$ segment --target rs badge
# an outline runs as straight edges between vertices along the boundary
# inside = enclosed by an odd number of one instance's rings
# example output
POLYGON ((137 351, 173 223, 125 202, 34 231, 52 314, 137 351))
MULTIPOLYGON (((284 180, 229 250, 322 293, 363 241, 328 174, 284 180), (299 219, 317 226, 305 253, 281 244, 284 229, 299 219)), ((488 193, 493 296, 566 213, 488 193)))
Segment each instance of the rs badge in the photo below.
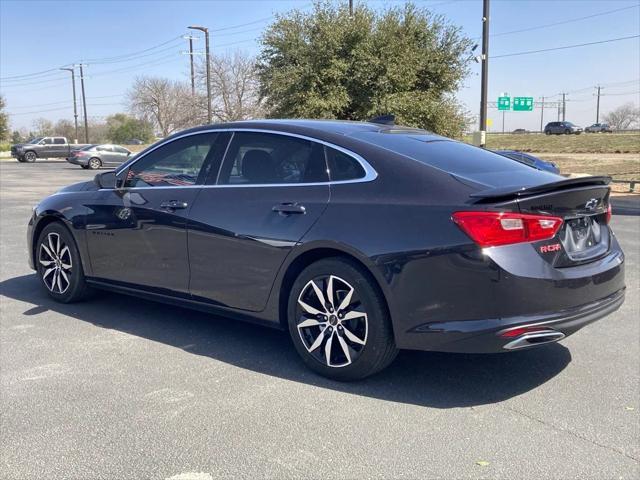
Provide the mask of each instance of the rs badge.
POLYGON ((556 244, 545 245, 540 247, 540 252, 543 253, 547 253, 559 251, 561 249, 561 245, 560 243, 556 243, 556 244))

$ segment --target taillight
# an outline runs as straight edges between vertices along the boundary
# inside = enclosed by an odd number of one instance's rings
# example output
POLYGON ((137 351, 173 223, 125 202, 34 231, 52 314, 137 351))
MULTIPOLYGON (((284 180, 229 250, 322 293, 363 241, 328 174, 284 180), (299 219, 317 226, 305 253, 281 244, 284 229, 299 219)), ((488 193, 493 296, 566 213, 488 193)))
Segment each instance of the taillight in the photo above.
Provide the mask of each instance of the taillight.
POLYGON ((606 224, 609 224, 610 221, 612 216, 612 207, 610 203, 609 203, 607 208, 606 215, 606 224))
POLYGON ((479 211, 454 212, 452 216, 455 223, 481 247, 487 247, 552 239, 561 227, 563 220, 559 217, 525 214, 479 211))

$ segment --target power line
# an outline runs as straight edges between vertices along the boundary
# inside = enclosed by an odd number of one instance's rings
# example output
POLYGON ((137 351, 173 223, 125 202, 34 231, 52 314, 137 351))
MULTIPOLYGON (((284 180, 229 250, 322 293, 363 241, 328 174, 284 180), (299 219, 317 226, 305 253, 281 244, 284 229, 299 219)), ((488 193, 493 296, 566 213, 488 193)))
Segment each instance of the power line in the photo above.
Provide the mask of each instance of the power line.
POLYGON ((638 8, 640 5, 633 5, 626 7, 620 8, 602 12, 586 16, 569 19, 562 21, 546 24, 515 30, 504 32, 497 33, 490 35, 493 37, 501 36, 530 31, 552 27, 580 21, 584 20, 598 17, 634 8, 638 8))
POLYGON ((113 60, 129 57, 136 56, 166 45, 170 43, 175 42, 182 39, 182 34, 161 43, 145 49, 125 54, 109 57, 83 59, 84 62, 91 63, 107 63, 113 60))
POLYGON ((491 57, 493 59, 502 58, 532 54, 574 48, 593 45, 609 43, 614 42, 631 39, 639 38, 640 35, 634 35, 630 36, 622 37, 617 38, 593 42, 550 48, 544 49, 510 53, 501 55, 495 55, 491 57))
MULTIPOLYGON (((35 114, 42 113, 57 111, 67 110, 71 108, 69 105, 65 107, 61 107, 49 109, 42 109, 26 112, 13 113, 9 112, 8 114, 11 116, 15 116, 35 114)), ((94 104, 90 104, 86 105, 91 107, 98 106, 110 106, 123 105, 120 103, 98 103, 94 104)))

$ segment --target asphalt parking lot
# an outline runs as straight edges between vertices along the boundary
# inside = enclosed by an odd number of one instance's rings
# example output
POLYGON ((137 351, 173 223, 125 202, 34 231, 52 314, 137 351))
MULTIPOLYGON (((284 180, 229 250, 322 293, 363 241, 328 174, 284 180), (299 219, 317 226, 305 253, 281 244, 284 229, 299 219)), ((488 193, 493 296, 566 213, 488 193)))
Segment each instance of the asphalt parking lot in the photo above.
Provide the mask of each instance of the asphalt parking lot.
POLYGON ((627 301, 619 311, 561 342, 535 350, 487 356, 403 352, 386 371, 361 383, 341 384, 320 378, 303 367, 285 333, 107 292, 86 303, 59 305, 50 300, 27 264, 25 241, 26 223, 34 204, 63 185, 93 177, 94 173, 57 161, 22 164, 0 160, 0 313, 0 479, 141 478, 195 480, 224 477, 397 478, 638 478, 640 471, 640 307, 639 299, 640 217, 631 199, 621 215, 614 215, 613 226, 627 255, 627 301))

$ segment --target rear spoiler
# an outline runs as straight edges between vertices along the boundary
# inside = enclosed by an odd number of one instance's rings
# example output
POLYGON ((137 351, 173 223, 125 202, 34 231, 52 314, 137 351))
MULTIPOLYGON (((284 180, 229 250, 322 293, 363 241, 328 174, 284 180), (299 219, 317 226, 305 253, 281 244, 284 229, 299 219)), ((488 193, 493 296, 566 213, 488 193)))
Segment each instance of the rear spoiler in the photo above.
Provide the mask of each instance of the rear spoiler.
POLYGON ((593 186, 607 186, 610 182, 612 177, 606 176, 590 176, 586 177, 572 178, 550 183, 528 187, 510 186, 505 186, 484 190, 470 194, 470 198, 487 199, 492 199, 504 197, 520 197, 561 190, 571 188, 593 186))

